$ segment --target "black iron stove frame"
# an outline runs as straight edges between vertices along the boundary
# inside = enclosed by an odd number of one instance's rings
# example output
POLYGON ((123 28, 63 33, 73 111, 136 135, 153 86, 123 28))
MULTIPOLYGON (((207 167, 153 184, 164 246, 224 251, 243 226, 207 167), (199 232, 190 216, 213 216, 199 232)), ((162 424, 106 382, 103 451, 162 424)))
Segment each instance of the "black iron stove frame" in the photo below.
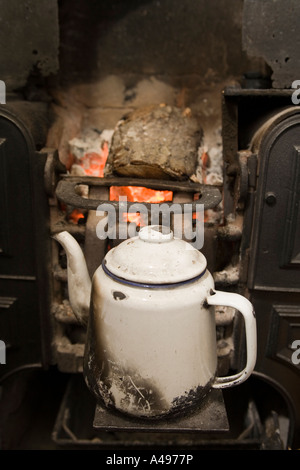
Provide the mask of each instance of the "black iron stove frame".
POLYGON ((258 357, 254 375, 267 383, 283 397, 289 411, 290 421, 290 429, 288 444, 293 448, 300 448, 300 365, 294 364, 291 359, 293 351, 291 344, 293 339, 300 339, 300 288, 299 263, 292 259, 292 252, 299 251, 299 220, 296 215, 299 210, 300 188, 300 165, 299 148, 300 106, 294 106, 291 99, 293 90, 269 89, 244 89, 236 87, 228 87, 223 94, 223 147, 225 165, 224 204, 225 219, 229 213, 242 217, 242 235, 240 243, 240 272, 238 290, 252 301, 256 312, 258 329, 258 357))
MULTIPOLYGON (((268 115, 290 104, 291 90, 247 90, 230 88, 223 92, 223 134, 225 177, 223 200, 225 215, 234 214, 237 220, 242 220, 242 226, 234 222, 218 229, 218 236, 227 244, 240 243, 240 277, 238 283, 227 284, 226 288, 240 292, 250 297, 257 306, 258 323, 260 329, 259 358, 255 375, 270 383, 281 392, 289 407, 291 420, 290 445, 299 447, 300 419, 300 405, 295 395, 299 382, 299 370, 278 352, 279 341, 272 341, 272 335, 283 331, 288 338, 290 318, 294 324, 299 324, 299 293, 294 292, 293 312, 282 309, 274 313, 272 318, 265 322, 261 309, 267 307, 261 300, 261 291, 257 293, 255 284, 248 284, 248 279, 253 279, 249 274, 249 256, 255 236, 252 232, 255 216, 255 211, 259 210, 257 189, 259 185, 257 171, 260 162, 256 155, 248 147, 255 132, 266 120, 268 115), (267 346, 264 337, 270 338, 267 346), (253 105, 250 109, 249 102, 253 105)), ((62 219, 53 225, 49 223, 49 207, 57 207, 56 190, 59 196, 65 203, 93 210, 104 200, 99 199, 84 201, 76 195, 75 186, 82 183, 101 185, 110 183, 124 185, 125 179, 97 182, 92 179, 74 179, 63 176, 65 170, 60 166, 57 152, 50 149, 44 149, 42 144, 39 151, 32 135, 32 126, 25 126, 20 118, 24 113, 16 111, 10 111, 8 107, 1 107, 2 134, 4 129, 7 135, 1 135, 0 151, 10 142, 9 153, 0 153, 10 159, 11 155, 20 154, 28 164, 28 169, 25 186, 34 196, 30 207, 34 238, 34 266, 32 280, 37 287, 39 303, 32 310, 30 323, 34 322, 34 340, 37 347, 33 350, 34 362, 21 354, 25 346, 14 344, 11 350, 16 357, 8 373, 23 367, 39 366, 46 369, 57 362, 57 353, 53 354, 54 321, 51 311, 51 300, 54 296, 51 275, 54 263, 51 257, 51 231, 69 230, 83 239, 86 231, 83 226, 75 226, 62 219), (59 192, 67 185, 68 189, 67 194, 59 192), (16 133, 21 135, 22 145, 16 146, 20 139, 16 133)), ((214 206, 219 200, 218 190, 211 187, 207 194, 205 187, 188 183, 166 182, 165 189, 172 189, 173 183, 176 190, 201 192, 204 197, 199 199, 199 204, 206 200, 206 208, 214 206)), ((74 372, 74 367, 80 369, 81 353, 71 360, 70 372, 74 372)), ((7 304, 7 293, 2 293, 6 300, 1 305, 7 312, 7 306, 18 305, 14 302, 7 304)), ((6 283, 19 274, 11 272, 6 280, 2 279, 5 273, 1 273, 1 280, 6 283)), ((129 179, 125 185, 143 185, 141 181, 129 179)), ((284 307, 284 299, 272 291, 272 296, 278 296, 279 304, 284 307)), ((56 280, 64 279, 64 273, 55 272, 56 280)), ((9 297, 17 299, 17 293, 9 297)), ((150 182, 151 186, 157 187, 156 183, 150 182)), ((25 123, 29 122, 25 112, 25 123)), ((67 353, 62 348, 62 354, 67 353)), ((6 182, 3 187, 7 188, 6 182)))

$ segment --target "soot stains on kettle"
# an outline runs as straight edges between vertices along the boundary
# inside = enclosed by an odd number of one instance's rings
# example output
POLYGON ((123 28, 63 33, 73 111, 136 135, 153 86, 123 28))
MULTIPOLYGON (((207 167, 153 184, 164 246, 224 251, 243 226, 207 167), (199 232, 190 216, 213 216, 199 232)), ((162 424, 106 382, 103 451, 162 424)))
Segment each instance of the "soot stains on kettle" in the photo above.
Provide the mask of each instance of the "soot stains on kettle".
POLYGON ((116 361, 109 361, 109 372, 105 377, 103 373, 98 377, 98 388, 102 399, 107 407, 120 411, 129 416, 149 419, 158 417, 164 414, 167 406, 160 392, 153 385, 150 381, 142 377, 135 371, 130 369, 126 369, 116 361))
POLYGON ((179 417, 190 413, 195 411, 200 405, 203 401, 210 389, 213 381, 211 380, 204 386, 198 386, 194 388, 189 391, 185 392, 185 394, 180 397, 175 398, 172 403, 172 407, 170 411, 173 417, 179 417))
POLYGON ((126 299, 127 297, 123 292, 119 291, 112 291, 113 298, 117 301, 126 299))

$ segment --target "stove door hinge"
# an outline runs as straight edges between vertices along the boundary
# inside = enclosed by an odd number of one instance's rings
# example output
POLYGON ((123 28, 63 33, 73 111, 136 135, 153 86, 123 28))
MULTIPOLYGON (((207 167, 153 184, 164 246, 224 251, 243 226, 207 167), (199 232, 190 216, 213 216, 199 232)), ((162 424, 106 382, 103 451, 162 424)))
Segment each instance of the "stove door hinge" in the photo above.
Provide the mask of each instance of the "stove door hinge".
POLYGON ((240 211, 245 209, 245 205, 250 192, 251 193, 255 190, 257 181, 257 155, 248 150, 238 151, 237 157, 238 165, 238 169, 236 181, 236 189, 235 193, 236 205, 236 209, 240 211))

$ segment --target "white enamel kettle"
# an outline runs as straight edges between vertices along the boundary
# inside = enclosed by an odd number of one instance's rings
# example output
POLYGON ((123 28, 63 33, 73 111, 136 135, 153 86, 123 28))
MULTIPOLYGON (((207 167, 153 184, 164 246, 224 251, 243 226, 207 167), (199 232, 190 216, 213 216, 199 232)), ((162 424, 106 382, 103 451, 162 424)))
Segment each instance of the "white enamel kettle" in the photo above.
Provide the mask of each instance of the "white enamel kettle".
POLYGON ((85 380, 89 388, 104 405, 134 417, 153 418, 175 415, 200 406, 203 398, 209 389, 230 387, 241 383, 247 379, 253 371, 256 360, 256 322, 252 304, 240 294, 215 291, 213 278, 206 268, 206 260, 202 253, 183 240, 174 238, 172 231, 163 226, 148 226, 141 229, 138 236, 124 241, 107 253, 101 266, 96 270, 91 283, 82 251, 75 239, 67 232, 58 233, 54 238, 65 248, 68 260, 68 285, 70 302, 75 314, 81 318, 89 315, 84 367, 85 380), (214 305, 229 306, 240 311, 244 318, 245 324, 247 358, 245 368, 234 376, 216 377, 217 364, 216 331, 214 305))

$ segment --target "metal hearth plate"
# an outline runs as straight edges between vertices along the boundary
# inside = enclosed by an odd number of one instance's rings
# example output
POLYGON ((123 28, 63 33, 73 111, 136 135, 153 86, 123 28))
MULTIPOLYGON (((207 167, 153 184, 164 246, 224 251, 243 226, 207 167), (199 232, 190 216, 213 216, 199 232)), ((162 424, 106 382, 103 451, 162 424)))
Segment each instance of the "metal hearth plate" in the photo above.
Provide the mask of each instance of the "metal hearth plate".
POLYGON ((160 432, 180 433, 185 432, 203 432, 207 433, 214 432, 225 432, 229 431, 229 424, 221 390, 216 390, 212 389, 204 399, 201 408, 186 416, 178 418, 173 418, 149 421, 143 420, 136 420, 113 412, 97 404, 94 417, 93 428, 97 430, 107 431, 160 432))

